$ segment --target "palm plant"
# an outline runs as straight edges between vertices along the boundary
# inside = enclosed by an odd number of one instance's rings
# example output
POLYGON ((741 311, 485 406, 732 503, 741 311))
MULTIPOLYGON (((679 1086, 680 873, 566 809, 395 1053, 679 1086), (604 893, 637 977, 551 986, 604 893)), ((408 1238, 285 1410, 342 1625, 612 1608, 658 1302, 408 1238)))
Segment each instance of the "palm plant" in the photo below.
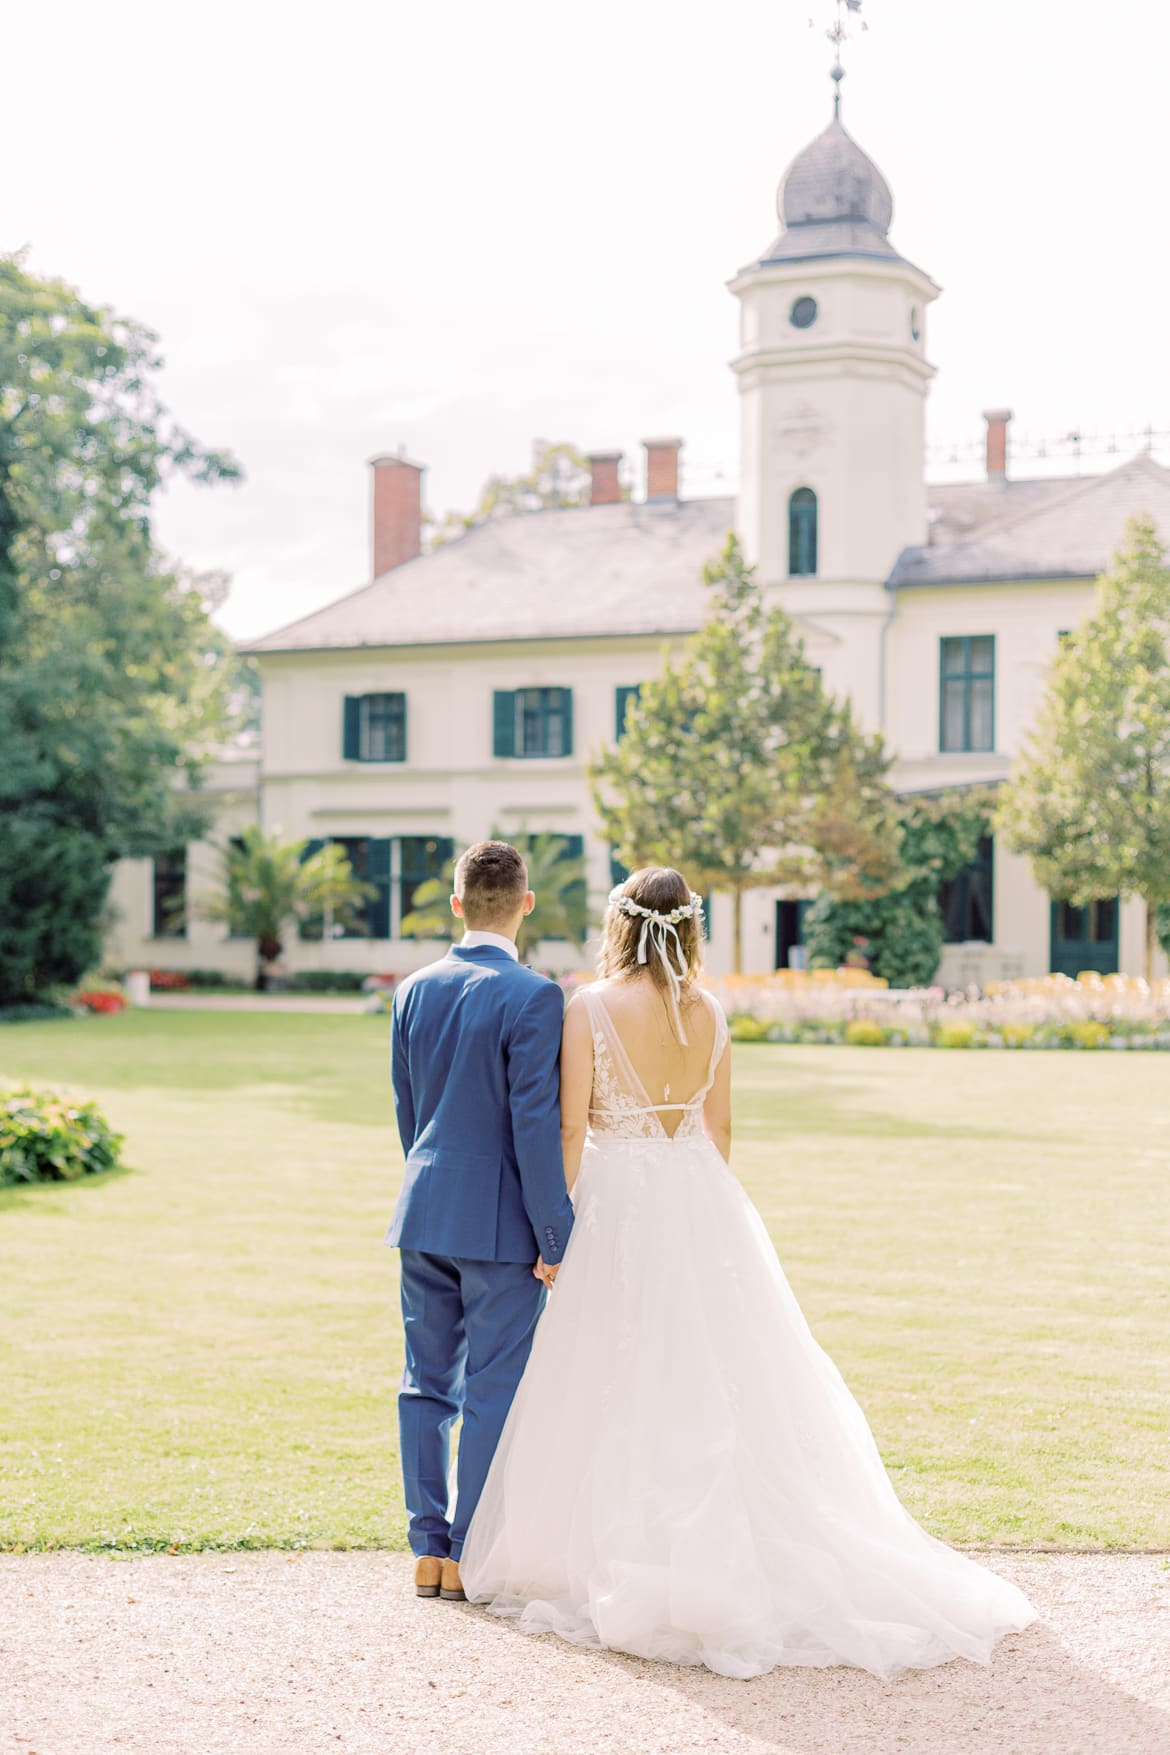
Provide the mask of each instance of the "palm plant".
POLYGON ((224 922, 232 935, 254 939, 257 947, 256 989, 262 992, 267 987, 272 964, 280 957, 289 927, 315 913, 327 912, 332 925, 341 924, 349 930, 360 929, 360 911, 372 888, 355 877, 343 849, 330 843, 305 859, 306 840, 285 841, 253 824, 240 837, 220 848, 220 889, 203 900, 201 911, 207 919, 224 922))
MULTIPOLYGON (((580 948, 588 932, 588 906, 584 859, 569 856, 569 841, 553 832, 507 836, 522 854, 528 867, 530 888, 536 893, 536 904, 532 914, 522 920, 516 942, 523 958, 543 939, 566 940, 580 948)), ((449 909, 456 860, 453 856, 440 877, 427 880, 416 889, 411 909, 403 918, 400 930, 403 936, 450 941, 455 935, 456 922, 449 909)), ((498 830, 493 830, 493 838, 504 839, 498 830)))

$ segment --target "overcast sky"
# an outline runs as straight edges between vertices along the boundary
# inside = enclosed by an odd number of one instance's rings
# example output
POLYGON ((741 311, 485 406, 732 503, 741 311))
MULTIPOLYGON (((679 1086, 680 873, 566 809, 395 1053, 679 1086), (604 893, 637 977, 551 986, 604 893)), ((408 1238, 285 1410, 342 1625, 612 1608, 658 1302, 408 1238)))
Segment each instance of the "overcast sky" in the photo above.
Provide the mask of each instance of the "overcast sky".
MULTIPOLYGON (((730 490, 738 473, 734 304, 724 282, 775 235, 774 190, 785 165, 830 119, 830 0, 589 0, 569 6, 544 0, 332 0, 331 5, 215 0, 180 8, 129 0, 102 7, 61 0, 50 11, 25 6, 5 22, 7 170, 0 198, 0 248, 30 247, 30 266, 153 326, 166 354, 163 393, 177 417, 207 443, 234 449, 248 476, 241 488, 171 489, 159 510, 160 540, 191 565, 226 568, 235 580, 224 622, 242 636, 278 625, 361 583, 368 571, 367 457, 400 444, 427 466, 426 497, 433 511, 471 506, 486 475, 524 469, 536 434, 639 454, 643 436, 683 435, 686 492, 730 490)), ((1039 0, 863 0, 869 30, 847 47, 843 119, 894 189, 893 241, 945 289, 931 312, 929 438, 940 443, 979 439, 982 409, 1007 402, 1030 434, 1170 427, 1166 133, 1170 8, 1149 0, 1059 6, 1039 0)))

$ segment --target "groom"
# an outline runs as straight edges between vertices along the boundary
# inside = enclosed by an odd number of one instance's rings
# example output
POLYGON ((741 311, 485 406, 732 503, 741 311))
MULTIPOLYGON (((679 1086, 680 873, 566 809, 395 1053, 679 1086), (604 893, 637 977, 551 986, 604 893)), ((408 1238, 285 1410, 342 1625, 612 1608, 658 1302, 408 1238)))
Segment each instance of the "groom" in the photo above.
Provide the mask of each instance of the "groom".
POLYGON ((507 843, 489 840, 470 847, 457 862, 451 909, 467 930, 446 957, 407 978, 396 993, 392 1026, 392 1078, 399 1131, 406 1160, 404 1185, 386 1240, 399 1248, 406 1359, 398 1402, 402 1466, 417 1594, 464 1600, 458 1565, 466 1534, 532 1343, 534 1328, 566 1247, 573 1218, 564 1178, 559 1125, 559 1056, 564 998, 558 986, 519 963, 515 939, 521 922, 535 904, 523 858, 507 843), (449 1513, 449 1433, 462 1414, 455 1512, 449 1513))

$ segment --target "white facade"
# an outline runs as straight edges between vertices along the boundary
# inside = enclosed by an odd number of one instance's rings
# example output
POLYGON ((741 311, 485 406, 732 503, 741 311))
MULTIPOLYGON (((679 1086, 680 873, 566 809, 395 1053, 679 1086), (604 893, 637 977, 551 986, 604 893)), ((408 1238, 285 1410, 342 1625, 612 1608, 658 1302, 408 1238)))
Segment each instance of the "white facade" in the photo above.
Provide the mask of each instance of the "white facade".
MULTIPOLYGON (((797 620, 813 663, 896 755, 894 785, 907 793, 1003 780, 1026 736, 1059 638, 1092 607, 1094 583, 1132 512, 1150 512, 1170 534, 1170 473, 1142 457, 1103 477, 1061 482, 1012 481, 992 448, 988 480, 934 491, 923 480, 927 308, 939 289, 887 240, 892 202, 880 175, 835 121, 791 166, 780 189, 781 238, 729 283, 740 304, 740 348, 732 364, 743 419, 740 501, 654 500, 527 515, 482 528, 430 555, 408 559, 347 598, 255 644, 263 690, 263 748, 258 770, 217 773, 223 836, 254 819, 285 836, 378 843, 385 934, 289 946, 289 968, 406 971, 436 952, 397 935, 419 847, 544 829, 582 837, 595 913, 610 886, 610 849, 599 839, 587 772, 589 758, 615 736, 618 691, 650 678, 705 614, 699 570, 734 524, 763 581, 797 620), (500 691, 569 691, 573 747, 562 755, 497 755, 492 724, 500 691), (363 759, 345 739, 346 699, 402 696, 406 747, 395 761, 363 759), (815 495, 815 566, 793 546, 793 494, 815 495), (969 667, 947 695, 966 736, 944 726, 941 667, 962 662, 969 667)), ((1045 972, 1057 957, 1050 904, 1021 861, 995 845, 990 890, 970 916, 987 934, 947 946, 941 976, 954 983, 1045 972)), ((199 896, 211 880, 208 849, 190 850, 188 936, 153 939, 150 862, 128 863, 116 876, 112 964, 250 971, 252 951, 199 919, 199 896)), ((744 905, 745 968, 762 972, 777 965, 778 894, 758 891, 744 905)), ((1117 928, 1085 961, 1141 970, 1143 915, 1137 902, 1119 910, 1117 928)), ((730 903, 714 897, 711 963, 730 966, 730 903)), ((544 946, 541 961, 553 968, 581 960, 566 946, 544 946)), ((390 532, 392 551, 417 554, 417 530, 390 532)), ((378 466, 417 469, 390 457, 378 466)))

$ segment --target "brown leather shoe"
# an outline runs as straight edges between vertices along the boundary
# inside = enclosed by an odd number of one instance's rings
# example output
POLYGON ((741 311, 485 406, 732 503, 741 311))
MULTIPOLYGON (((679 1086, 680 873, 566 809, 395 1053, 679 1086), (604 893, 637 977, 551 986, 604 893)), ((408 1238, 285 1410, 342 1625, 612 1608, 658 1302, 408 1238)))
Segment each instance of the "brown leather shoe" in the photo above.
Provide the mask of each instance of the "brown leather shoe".
POLYGON ((435 1556, 423 1556, 416 1560, 414 1579, 417 1596, 433 1598, 440 1596, 440 1587, 445 1563, 442 1558, 435 1556))
POLYGON ((443 1561, 440 1594, 442 1600, 461 1602, 466 1601, 466 1595, 461 1582, 459 1567, 457 1562, 449 1558, 443 1561))

